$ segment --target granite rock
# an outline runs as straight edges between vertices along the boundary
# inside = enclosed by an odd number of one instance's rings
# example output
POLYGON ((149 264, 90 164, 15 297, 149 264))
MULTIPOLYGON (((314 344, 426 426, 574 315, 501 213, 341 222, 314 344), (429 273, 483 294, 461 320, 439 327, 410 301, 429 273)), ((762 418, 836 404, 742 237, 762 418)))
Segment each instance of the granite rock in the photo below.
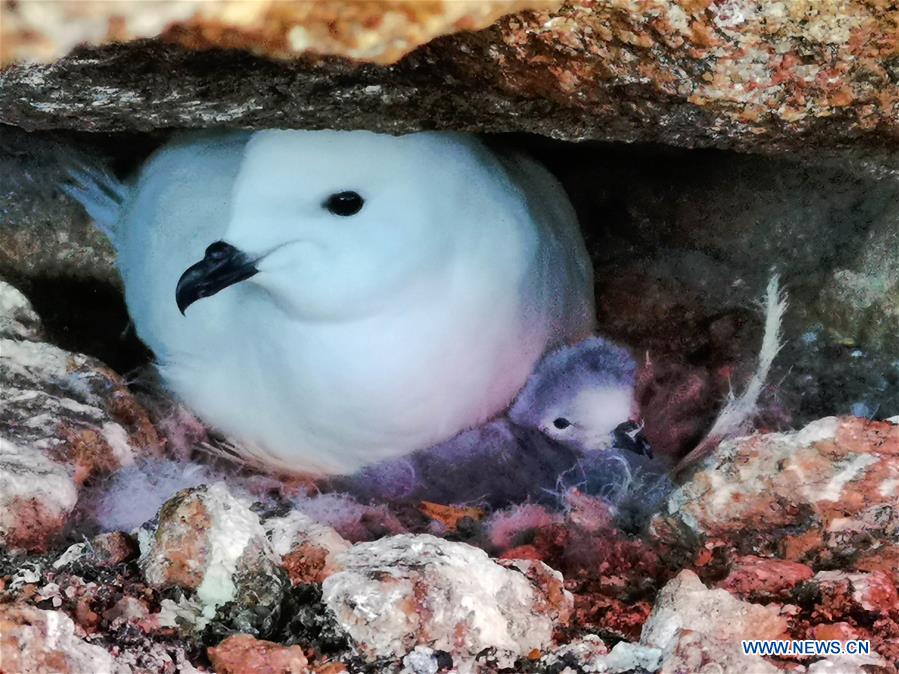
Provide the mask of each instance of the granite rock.
POLYGON ((88 672, 99 674, 127 674, 131 672, 130 668, 119 666, 109 652, 99 646, 88 643, 78 636, 74 622, 62 611, 44 610, 21 604, 0 604, 0 665, 4 672, 52 672, 62 674, 81 674, 88 672))
POLYGON ((68 352, 42 340, 38 319, 20 293, 7 283, 0 281, 0 478, 0 544, 36 550, 46 549, 53 537, 61 531, 77 501, 80 486, 132 463, 136 456, 160 453, 161 443, 152 422, 120 376, 95 359, 81 354, 68 352))
POLYGON ((240 634, 228 637, 217 646, 208 650, 208 654, 216 674, 305 674, 309 672, 307 660, 301 648, 297 646, 286 647, 270 642, 257 639, 250 635, 240 634))
MULTIPOLYGON (((899 524, 895 506, 899 479, 899 426, 886 422, 831 417, 815 421, 799 431, 758 435, 725 442, 669 497, 667 518, 684 534, 731 541, 744 554, 770 556, 826 568, 839 564, 841 568, 885 572, 898 583, 899 524)), ((657 518, 654 524, 660 532, 665 518, 657 518)))
POLYGON ((424 535, 405 534, 358 544, 337 558, 342 570, 328 577, 323 584, 324 600, 365 657, 402 657, 418 644, 449 652, 470 667, 475 657, 487 647, 510 654, 513 659, 552 645, 553 628, 565 621, 571 607, 571 596, 562 587, 560 575, 543 566, 541 562, 507 562, 505 568, 489 559, 485 553, 473 547, 424 535))
POLYGON ((645 7, 624 1, 549 3, 502 18, 485 29, 444 36, 427 43, 392 65, 363 64, 349 59, 390 60, 435 35, 463 27, 478 28, 509 10, 521 10, 536 3, 428 3, 428 9, 412 11, 413 3, 318 3, 299 32, 279 4, 262 3, 252 12, 248 5, 220 0, 191 17, 197 6, 171 2, 142 25, 142 3, 101 3, 103 14, 74 21, 63 11, 44 11, 38 29, 21 38, 38 3, 20 2, 4 25, 7 58, 62 55, 72 46, 70 34, 101 43, 136 36, 153 38, 76 51, 51 64, 7 66, 1 73, 0 121, 30 129, 66 128, 95 131, 209 126, 364 128, 392 133, 428 128, 533 132, 556 138, 659 142, 686 147, 698 146, 852 157, 883 172, 896 172, 897 116, 895 6, 857 1, 823 4, 735 2, 719 3, 666 0, 645 7), (111 31, 101 17, 108 13, 121 15, 111 31), (212 46, 240 48, 234 51, 189 49, 212 46), (284 63, 267 58, 300 55, 284 63), (175 25, 163 31, 166 15, 175 25))
POLYGON ((258 516, 243 501, 232 494, 223 482, 182 490, 163 505, 155 522, 148 523, 139 533, 141 552, 140 564, 148 584, 156 589, 179 588, 187 593, 187 601, 180 606, 168 604, 168 621, 176 623, 179 615, 191 621, 190 614, 194 613, 197 627, 204 626, 226 605, 232 609, 254 611, 274 611, 280 604, 285 582, 278 568, 279 559, 273 550, 258 516))

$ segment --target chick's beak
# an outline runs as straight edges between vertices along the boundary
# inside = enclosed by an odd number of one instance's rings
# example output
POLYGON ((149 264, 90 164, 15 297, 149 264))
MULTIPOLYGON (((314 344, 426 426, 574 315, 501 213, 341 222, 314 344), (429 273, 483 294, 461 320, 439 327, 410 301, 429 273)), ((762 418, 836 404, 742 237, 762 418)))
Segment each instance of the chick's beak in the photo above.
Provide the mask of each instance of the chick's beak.
POLYGON ((645 436, 643 432, 643 425, 631 420, 623 423, 614 429, 613 433, 614 443, 615 447, 629 451, 637 454, 646 456, 651 459, 653 458, 652 448, 645 436))
POLYGON ((190 267, 181 275, 176 288, 176 304, 183 315, 190 305, 199 299, 211 296, 230 286, 253 276, 258 272, 254 260, 232 245, 222 241, 211 244, 206 250, 204 258, 190 267))

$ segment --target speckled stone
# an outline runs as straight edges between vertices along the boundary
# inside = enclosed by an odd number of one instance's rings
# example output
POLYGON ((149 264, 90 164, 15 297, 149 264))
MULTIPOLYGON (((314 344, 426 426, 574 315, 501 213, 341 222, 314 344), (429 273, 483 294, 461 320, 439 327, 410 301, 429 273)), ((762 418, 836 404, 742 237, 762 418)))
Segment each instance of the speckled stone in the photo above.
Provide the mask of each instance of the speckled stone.
MULTIPOLYGON (((395 22, 383 20, 371 31, 348 30, 344 41, 343 17, 351 29, 354 3, 327 2, 306 26, 304 36, 287 54, 281 36, 291 23, 275 13, 236 18, 226 15, 223 1, 205 16, 167 30, 159 39, 81 50, 49 65, 11 66, 1 72, 0 121, 30 129, 71 128, 98 131, 204 126, 364 128, 397 133, 432 127, 479 131, 528 131, 558 138, 661 142, 680 146, 802 153, 816 157, 849 154, 880 171, 896 171, 899 90, 896 86, 897 8, 854 0, 849 2, 711 2, 705 0, 663 0, 650 5, 572 0, 558 9, 541 9, 509 15, 483 30, 438 37, 391 65, 371 65, 349 59, 388 61, 409 49, 395 44, 395 22), (180 45, 239 47, 245 51, 191 51, 180 45), (280 63, 259 56, 300 56, 280 63), (241 21, 254 25, 241 34, 241 21), (237 30, 221 30, 230 21, 237 30)), ((434 35, 466 27, 477 28, 499 14, 487 10, 474 22, 451 22, 462 3, 445 3, 435 16, 436 27, 408 34, 408 48, 434 35)), ((54 49, 53 24, 67 20, 55 15, 41 28, 50 37, 51 54, 64 52, 67 45, 54 49)), ((140 3, 125 11, 120 23, 127 25, 140 3)))

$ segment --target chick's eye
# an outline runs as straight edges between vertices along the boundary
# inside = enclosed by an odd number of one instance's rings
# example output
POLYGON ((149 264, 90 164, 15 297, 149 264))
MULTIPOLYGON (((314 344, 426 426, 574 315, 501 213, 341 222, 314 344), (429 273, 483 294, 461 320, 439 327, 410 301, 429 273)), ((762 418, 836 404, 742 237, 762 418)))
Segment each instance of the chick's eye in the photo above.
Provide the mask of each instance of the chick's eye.
POLYGON ((563 430, 571 426, 571 422, 567 419, 561 417, 554 420, 553 423, 554 427, 560 430, 563 430))
POLYGON ((364 204, 364 200, 356 191, 343 191, 329 196, 322 205, 332 214, 340 216, 350 216, 354 215, 360 211, 364 204))

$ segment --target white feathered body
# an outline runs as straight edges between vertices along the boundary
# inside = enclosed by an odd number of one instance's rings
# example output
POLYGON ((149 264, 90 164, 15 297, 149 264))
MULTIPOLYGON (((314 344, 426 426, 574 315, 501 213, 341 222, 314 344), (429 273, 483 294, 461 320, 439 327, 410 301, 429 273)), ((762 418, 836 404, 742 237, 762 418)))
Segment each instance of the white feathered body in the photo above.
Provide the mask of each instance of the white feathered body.
POLYGON ((343 473, 437 443, 504 412, 546 349, 585 337, 594 327, 592 271, 572 208, 560 185, 542 167, 523 155, 498 156, 470 135, 435 133, 390 137, 363 132, 309 132, 269 131, 187 135, 153 155, 128 191, 116 229, 116 246, 128 307, 139 335, 155 353, 163 380, 200 417, 233 438, 254 458, 289 470, 343 473), (214 241, 225 240, 242 249, 270 250, 284 237, 307 231, 310 242, 282 264, 309 268, 308 281, 298 281, 310 310, 297 310, 286 299, 292 290, 277 280, 239 283, 192 305, 183 317, 174 302, 177 279, 214 241), (336 174, 344 181, 331 187, 369 187, 370 230, 346 221, 319 221, 286 197, 291 190, 326 190, 336 174))

